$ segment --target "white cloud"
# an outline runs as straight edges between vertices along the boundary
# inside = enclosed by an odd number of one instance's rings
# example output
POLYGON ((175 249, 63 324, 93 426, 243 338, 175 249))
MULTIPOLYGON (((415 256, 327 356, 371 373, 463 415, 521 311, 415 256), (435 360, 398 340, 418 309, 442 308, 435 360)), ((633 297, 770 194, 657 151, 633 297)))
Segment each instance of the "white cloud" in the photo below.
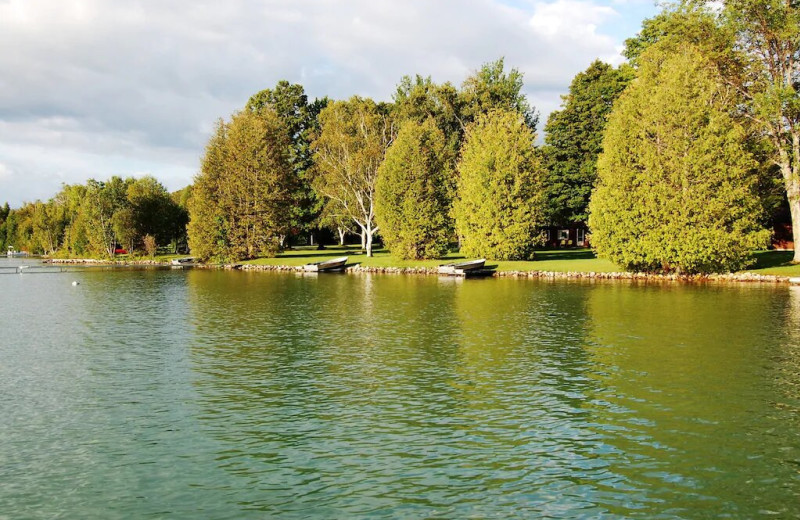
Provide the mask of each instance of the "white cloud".
POLYGON ((344 98, 357 94, 388 101, 401 75, 418 73, 458 84, 481 64, 505 55, 507 65, 525 72, 525 91, 544 115, 556 108, 572 77, 596 58, 616 60, 621 39, 609 36, 608 22, 616 23, 622 15, 609 6, 612 0, 556 0, 549 2, 486 0, 406 0, 402 2, 387 0, 238 0, 218 3, 193 0, 114 2, 104 0, 8 0, 0 3, 0 114, 0 161, 19 175, 0 178, 0 195, 17 205, 23 199, 51 197, 60 182, 81 182, 90 176, 103 178, 116 173, 149 171, 174 188, 190 182, 215 119, 228 116, 252 94, 283 79, 303 84, 310 97, 344 98))
POLYGON ((10 178, 13 174, 13 173, 10 168, 6 165, 2 163, 0 163, 0 180, 6 179, 10 178))

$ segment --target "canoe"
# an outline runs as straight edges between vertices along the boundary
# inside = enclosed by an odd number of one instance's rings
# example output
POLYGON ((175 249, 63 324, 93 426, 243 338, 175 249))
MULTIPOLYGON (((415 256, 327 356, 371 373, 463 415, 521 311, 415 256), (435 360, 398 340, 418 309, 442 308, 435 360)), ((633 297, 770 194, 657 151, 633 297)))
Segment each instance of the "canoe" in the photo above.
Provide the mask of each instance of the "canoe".
POLYGON ((334 271, 343 269, 347 261, 348 257, 341 257, 332 259, 303 265, 303 271, 317 272, 334 271))

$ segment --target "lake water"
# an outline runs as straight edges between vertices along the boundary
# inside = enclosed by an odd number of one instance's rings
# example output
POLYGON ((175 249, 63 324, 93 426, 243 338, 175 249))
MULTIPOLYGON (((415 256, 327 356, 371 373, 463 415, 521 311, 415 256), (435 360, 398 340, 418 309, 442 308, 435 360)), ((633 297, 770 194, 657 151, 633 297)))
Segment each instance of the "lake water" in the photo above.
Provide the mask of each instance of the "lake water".
POLYGON ((661 518, 795 518, 800 516, 800 289, 783 286, 598 283, 498 279, 463 280, 383 275, 309 275, 156 269, 0 275, 0 519, 77 518, 661 518))

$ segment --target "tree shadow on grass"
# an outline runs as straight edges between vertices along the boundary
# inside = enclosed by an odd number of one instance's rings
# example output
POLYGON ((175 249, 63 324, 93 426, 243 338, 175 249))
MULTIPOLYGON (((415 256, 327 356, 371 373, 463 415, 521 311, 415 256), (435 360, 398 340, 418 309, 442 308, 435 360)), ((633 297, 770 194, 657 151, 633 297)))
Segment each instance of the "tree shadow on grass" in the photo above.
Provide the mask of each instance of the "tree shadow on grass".
POLYGON ((294 253, 298 250, 290 250, 279 255, 279 257, 290 258, 331 257, 337 257, 361 254, 361 251, 357 249, 351 250, 341 250, 309 250, 302 253, 294 253))
POLYGON ((756 263, 749 269, 762 269, 779 267, 790 266, 792 265, 793 251, 760 251, 755 253, 756 263))
POLYGON ((580 250, 539 250, 535 251, 535 260, 591 260, 597 258, 592 251, 587 249, 582 249, 580 250))

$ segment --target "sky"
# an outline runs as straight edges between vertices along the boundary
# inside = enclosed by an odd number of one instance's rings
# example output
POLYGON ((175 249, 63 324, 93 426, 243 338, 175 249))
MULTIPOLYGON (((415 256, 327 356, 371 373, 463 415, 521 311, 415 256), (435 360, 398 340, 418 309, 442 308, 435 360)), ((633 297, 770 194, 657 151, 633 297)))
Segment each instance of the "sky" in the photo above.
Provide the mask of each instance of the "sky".
POLYGON ((359 95, 390 102, 401 76, 418 74, 458 85, 483 64, 504 57, 507 70, 514 67, 524 74, 524 94, 541 115, 540 129, 551 111, 557 110, 572 78, 596 59, 619 65, 624 40, 636 34, 643 20, 659 12, 651 0, 225 0, 0 0, 0 200, 17 207, 26 201, 50 199, 65 184, 82 183, 91 178, 153 175, 172 192, 191 183, 216 120, 242 108, 251 95, 283 79, 303 85, 310 99, 327 96, 337 100, 359 95))

